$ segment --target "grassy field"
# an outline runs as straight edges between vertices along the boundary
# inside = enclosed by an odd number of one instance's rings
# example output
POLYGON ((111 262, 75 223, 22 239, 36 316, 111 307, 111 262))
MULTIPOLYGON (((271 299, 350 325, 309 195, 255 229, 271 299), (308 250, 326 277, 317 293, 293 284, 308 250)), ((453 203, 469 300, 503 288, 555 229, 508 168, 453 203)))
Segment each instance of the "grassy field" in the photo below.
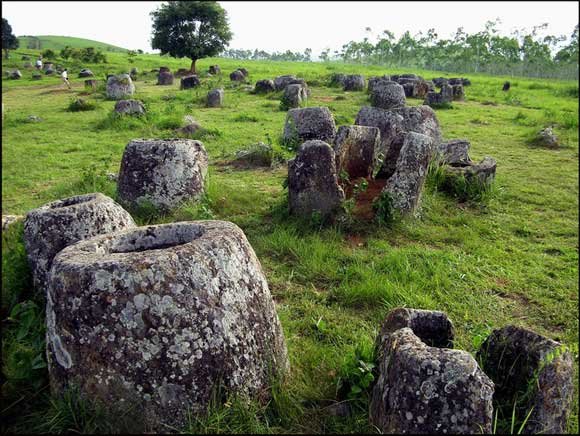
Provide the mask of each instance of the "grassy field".
MULTIPOLYGON (((144 101, 149 113, 143 120, 119 121, 110 117, 114 104, 98 92, 86 96, 82 81, 69 69, 73 90, 66 89, 58 78, 44 77, 41 82, 31 80, 31 72, 23 70, 22 80, 3 80, 1 93, 6 112, 2 130, 2 214, 19 214, 61 197, 97 191, 116 197, 115 184, 107 179, 106 172, 118 172, 123 149, 132 138, 170 138, 186 114, 192 115, 205 129, 199 136, 211 157, 207 198, 200 204, 188 204, 164 217, 143 211, 135 216, 141 224, 212 218, 232 221, 243 229, 263 265, 290 350, 291 372, 287 382, 274 388, 274 400, 267 405, 233 405, 213 409, 207 417, 192 421, 187 431, 226 432, 377 432, 368 422, 368 390, 360 375, 372 360, 372 344, 381 322, 390 309, 400 306, 444 310, 456 324, 458 348, 473 352, 492 329, 511 324, 527 327, 566 344, 578 361, 578 83, 470 75, 472 86, 466 88, 466 101, 436 112, 446 139, 467 138, 472 143, 471 157, 478 161, 488 154, 499 162, 492 196, 484 203, 460 203, 427 185, 420 219, 399 221, 391 227, 357 222, 341 227, 322 227, 286 216, 285 165, 270 169, 239 169, 227 164, 238 150, 260 141, 269 142, 288 159, 293 154, 280 144, 285 114, 279 107, 280 95, 256 96, 229 81, 228 74, 239 66, 248 68, 251 82, 288 73, 305 78, 313 92, 307 106, 329 106, 338 125, 352 124, 360 107, 369 104, 365 92, 347 92, 326 86, 331 72, 361 73, 367 76, 406 72, 370 66, 340 64, 238 61, 214 58, 198 61, 200 72, 217 63, 222 67, 223 77, 204 80, 200 89, 180 91, 178 81, 172 86, 156 86, 154 73, 138 76, 136 97, 144 101), (529 140, 536 131, 552 125, 563 146, 554 150, 531 146, 529 140), (203 107, 206 91, 219 85, 225 88, 225 107, 217 109, 203 107), (94 111, 67 112, 71 99, 81 96, 96 105, 94 111), (335 416, 331 404, 348 399, 352 412, 348 417, 335 416), (512 82, 510 92, 500 91, 506 78, 512 82), (42 122, 29 122, 28 115, 40 116, 42 122)), ((22 241, 22 224, 3 234, 2 315, 3 324, 2 365, 2 429, 15 432, 107 431, 107 422, 99 411, 73 397, 52 401, 48 396, 44 361, 43 298, 32 291, 22 241)), ((107 54, 110 64, 88 65, 98 76, 127 71, 134 65, 143 73, 163 65, 173 69, 188 67, 189 61, 141 54, 132 65, 123 54, 107 54)), ((569 431, 578 432, 578 401, 574 402, 569 431)), ((9 62, 3 61, 3 70, 22 66, 18 51, 9 62)), ((429 79, 444 75, 437 72, 413 71, 429 79)), ((423 103, 417 99, 408 99, 409 106, 423 103)))
MULTIPOLYGON (((128 51, 127 49, 104 43, 88 39, 65 36, 45 35, 34 35, 33 37, 29 36, 18 36, 20 51, 24 53, 29 53, 26 49, 30 40, 34 38, 40 41, 40 49, 43 50, 50 49, 59 51, 67 46, 74 48, 83 48, 92 47, 98 50, 110 52, 124 52, 128 51)), ((32 52, 37 52, 33 50, 32 52)))

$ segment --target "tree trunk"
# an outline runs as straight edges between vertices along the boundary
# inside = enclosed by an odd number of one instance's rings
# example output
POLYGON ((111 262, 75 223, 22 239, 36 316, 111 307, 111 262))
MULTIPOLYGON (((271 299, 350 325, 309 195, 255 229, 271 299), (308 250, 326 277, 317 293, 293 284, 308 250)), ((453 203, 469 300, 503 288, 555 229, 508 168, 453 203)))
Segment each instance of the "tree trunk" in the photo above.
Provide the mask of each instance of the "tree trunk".
POLYGON ((192 59, 191 68, 190 66, 190 71, 192 74, 196 74, 196 66, 195 68, 196 60, 198 59, 192 59))

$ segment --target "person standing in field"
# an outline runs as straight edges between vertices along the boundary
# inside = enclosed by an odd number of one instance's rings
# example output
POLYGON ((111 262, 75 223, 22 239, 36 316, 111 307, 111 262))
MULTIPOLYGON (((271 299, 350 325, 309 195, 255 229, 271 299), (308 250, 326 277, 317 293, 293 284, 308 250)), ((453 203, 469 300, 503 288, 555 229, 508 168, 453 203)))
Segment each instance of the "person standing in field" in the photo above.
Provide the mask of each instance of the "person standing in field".
POLYGON ((43 65, 42 58, 40 55, 39 57, 36 61, 36 66, 37 70, 41 70, 43 65))
POLYGON ((69 89, 71 89, 71 87, 70 83, 68 79, 68 74, 67 69, 63 69, 65 70, 61 73, 61 78, 62 78, 64 83, 66 84, 69 89))

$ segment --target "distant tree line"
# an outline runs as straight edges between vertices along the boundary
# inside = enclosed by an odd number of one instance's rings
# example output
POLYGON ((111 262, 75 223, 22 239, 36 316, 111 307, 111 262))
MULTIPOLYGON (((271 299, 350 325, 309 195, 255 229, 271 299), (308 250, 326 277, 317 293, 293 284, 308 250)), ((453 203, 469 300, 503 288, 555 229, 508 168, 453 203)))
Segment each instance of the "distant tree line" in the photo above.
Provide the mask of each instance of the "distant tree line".
MULTIPOLYGON (((484 30, 471 34, 465 33, 462 27, 458 28, 454 36, 449 39, 439 39, 434 29, 430 29, 425 33, 420 32, 413 37, 408 30, 397 40, 392 32, 385 30, 373 44, 367 36, 361 41, 351 41, 343 45, 341 51, 336 51, 334 57, 347 62, 376 64, 397 67, 405 67, 454 72, 479 72, 491 74, 543 77, 578 78, 578 25, 576 25, 569 39, 564 36, 540 36, 538 32, 548 27, 547 23, 536 26, 530 31, 516 30, 509 36, 503 36, 498 33, 497 27, 500 19, 486 22, 484 30)), ((321 53, 321 60, 330 60, 329 51, 321 53)))
POLYGON ((243 60, 263 60, 286 61, 301 61, 308 62, 312 60, 312 49, 308 48, 302 53, 300 52, 293 52, 289 50, 282 52, 277 52, 269 53, 263 50, 255 49, 256 50, 232 49, 228 49, 222 52, 221 56, 228 58, 243 60))

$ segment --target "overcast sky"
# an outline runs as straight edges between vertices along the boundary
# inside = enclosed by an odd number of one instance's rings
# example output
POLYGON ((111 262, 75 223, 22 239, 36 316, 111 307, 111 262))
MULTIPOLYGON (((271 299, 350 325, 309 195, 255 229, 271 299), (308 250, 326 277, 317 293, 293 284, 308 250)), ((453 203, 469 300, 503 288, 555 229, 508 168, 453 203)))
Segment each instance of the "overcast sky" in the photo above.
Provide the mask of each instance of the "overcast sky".
MULTIPOLYGON (((485 22, 499 17, 502 21, 501 32, 508 35, 513 29, 530 28, 545 22, 550 24, 546 33, 569 37, 578 21, 578 2, 341 2, 224 2, 218 2, 227 10, 231 28, 234 34, 230 47, 240 49, 262 49, 268 51, 303 51, 308 46, 316 57, 325 48, 338 49, 350 40, 359 40, 368 35, 364 28, 371 27, 371 41, 384 30, 389 29, 398 37, 407 30, 414 34, 434 27, 440 38, 449 38, 461 25, 468 34, 483 29, 485 22)), ((140 49, 151 53, 150 39, 151 27, 150 13, 162 2, 64 2, 2 1, 2 17, 8 19, 16 35, 60 35, 87 38, 131 49, 140 49)))

